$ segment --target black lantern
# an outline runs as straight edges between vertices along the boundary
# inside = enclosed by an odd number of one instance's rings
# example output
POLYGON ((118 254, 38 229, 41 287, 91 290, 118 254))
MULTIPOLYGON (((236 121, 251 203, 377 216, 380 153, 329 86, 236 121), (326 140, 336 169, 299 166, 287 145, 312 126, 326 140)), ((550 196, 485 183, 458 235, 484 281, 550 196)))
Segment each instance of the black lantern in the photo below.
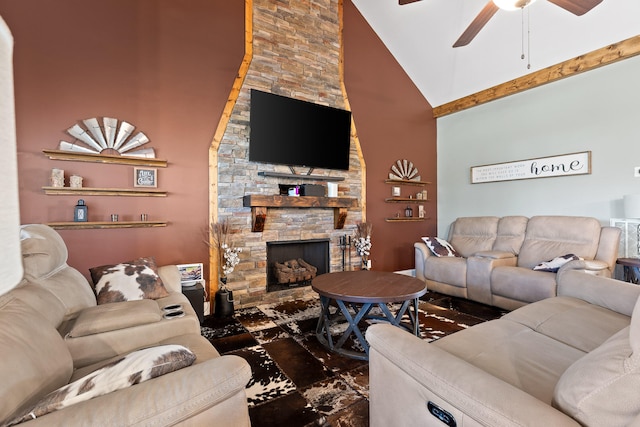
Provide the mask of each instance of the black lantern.
POLYGON ((85 204, 84 200, 80 199, 74 209, 74 222, 86 222, 89 220, 87 219, 88 213, 88 208, 85 204))
POLYGON ((406 206, 408 207, 405 210, 405 217, 412 217, 413 215, 413 210, 410 206, 406 206))

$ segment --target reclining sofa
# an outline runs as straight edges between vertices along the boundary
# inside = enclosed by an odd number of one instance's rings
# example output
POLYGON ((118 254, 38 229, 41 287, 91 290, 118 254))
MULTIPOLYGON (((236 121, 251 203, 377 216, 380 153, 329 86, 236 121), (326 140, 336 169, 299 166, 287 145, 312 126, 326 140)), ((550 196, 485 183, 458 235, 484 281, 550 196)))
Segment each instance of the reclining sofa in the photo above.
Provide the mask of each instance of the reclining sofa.
POLYGON ((460 217, 451 225, 447 241, 459 256, 435 256, 424 241, 414 243, 416 277, 425 281, 429 290, 460 297, 511 310, 542 299, 556 296, 556 272, 533 270, 536 266, 570 254, 580 257, 565 264, 557 270, 581 268, 603 277, 613 277, 618 251, 620 232, 619 228, 602 226, 596 218, 565 216, 536 216, 529 218, 522 216, 502 217, 460 217))
POLYGON ((198 318, 188 300, 181 292, 180 277, 176 266, 159 267, 158 273, 169 294, 165 297, 98 304, 94 292, 82 274, 67 264, 67 249, 59 233, 45 225, 23 225, 21 232, 24 275, 20 284, 0 297, 0 378, 0 425, 51 426, 215 425, 219 423, 242 426, 250 425, 245 388, 252 374, 248 363, 240 357, 220 354, 201 334, 198 318), (165 318, 167 305, 181 305, 182 317, 165 318), (88 390, 97 395, 89 400, 73 397, 76 388, 88 390), (61 402, 53 399, 61 396, 68 399, 61 402))
POLYGON ((499 319, 475 325, 430 343, 396 327, 380 324, 370 326, 365 334, 370 346, 369 372, 370 386, 370 416, 371 426, 490 426, 601 426, 616 427, 640 425, 640 317, 639 286, 613 279, 596 276, 580 271, 566 269, 558 274, 558 296, 533 303, 513 311, 499 319))

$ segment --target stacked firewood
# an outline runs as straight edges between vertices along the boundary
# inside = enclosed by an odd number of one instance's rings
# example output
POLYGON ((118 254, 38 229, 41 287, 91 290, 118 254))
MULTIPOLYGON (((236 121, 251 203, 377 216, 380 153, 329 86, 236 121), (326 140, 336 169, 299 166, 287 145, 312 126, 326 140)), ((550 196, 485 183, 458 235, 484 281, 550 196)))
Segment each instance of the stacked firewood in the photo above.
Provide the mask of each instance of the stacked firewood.
POLYGON ((308 264, 302 258, 288 260, 282 263, 275 263, 274 267, 276 279, 279 284, 286 283, 294 283, 313 279, 317 273, 317 269, 315 266, 308 264))

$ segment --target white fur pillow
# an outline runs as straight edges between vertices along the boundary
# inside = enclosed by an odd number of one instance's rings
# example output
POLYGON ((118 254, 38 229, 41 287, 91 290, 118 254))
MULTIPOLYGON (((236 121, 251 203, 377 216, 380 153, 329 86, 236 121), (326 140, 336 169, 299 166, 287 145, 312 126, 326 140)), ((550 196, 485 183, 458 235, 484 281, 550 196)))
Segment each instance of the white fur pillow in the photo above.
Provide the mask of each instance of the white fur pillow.
POLYGON ((163 345, 136 351, 122 357, 84 377, 54 391, 43 398, 36 406, 12 421, 10 425, 27 421, 70 406, 77 403, 137 384, 191 365, 196 359, 195 354, 185 347, 178 345, 163 345))
POLYGON ((97 304, 146 299, 156 299, 165 297, 169 295, 157 271, 157 267, 153 257, 146 257, 118 264, 95 267, 90 269, 91 276, 94 284, 97 304))
POLYGON ((453 247, 449 242, 443 239, 436 237, 423 237, 422 239, 433 254, 438 257, 462 257, 453 247))

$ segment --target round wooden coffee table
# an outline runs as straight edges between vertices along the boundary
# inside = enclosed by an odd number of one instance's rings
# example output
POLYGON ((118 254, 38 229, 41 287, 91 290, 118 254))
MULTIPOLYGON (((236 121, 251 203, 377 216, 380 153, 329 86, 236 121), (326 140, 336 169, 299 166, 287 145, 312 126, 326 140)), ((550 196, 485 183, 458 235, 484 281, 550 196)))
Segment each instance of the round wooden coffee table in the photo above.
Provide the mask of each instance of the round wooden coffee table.
POLYGON ((363 360, 368 360, 369 347, 359 326, 360 322, 367 320, 390 323, 395 326, 402 327, 419 337, 418 304, 419 297, 427 292, 426 283, 413 277, 396 273, 363 270, 329 273, 319 275, 312 280, 312 289, 320 295, 322 308, 316 330, 317 339, 332 351, 350 357, 363 360), (330 331, 336 320, 345 318, 349 326, 335 343, 330 331), (365 351, 361 352, 342 348, 346 341, 352 333, 365 351), (386 303, 403 303, 394 316, 386 303), (381 314, 372 314, 371 311, 375 306, 379 307, 381 314), (405 314, 408 314, 409 322, 400 322, 405 314))

